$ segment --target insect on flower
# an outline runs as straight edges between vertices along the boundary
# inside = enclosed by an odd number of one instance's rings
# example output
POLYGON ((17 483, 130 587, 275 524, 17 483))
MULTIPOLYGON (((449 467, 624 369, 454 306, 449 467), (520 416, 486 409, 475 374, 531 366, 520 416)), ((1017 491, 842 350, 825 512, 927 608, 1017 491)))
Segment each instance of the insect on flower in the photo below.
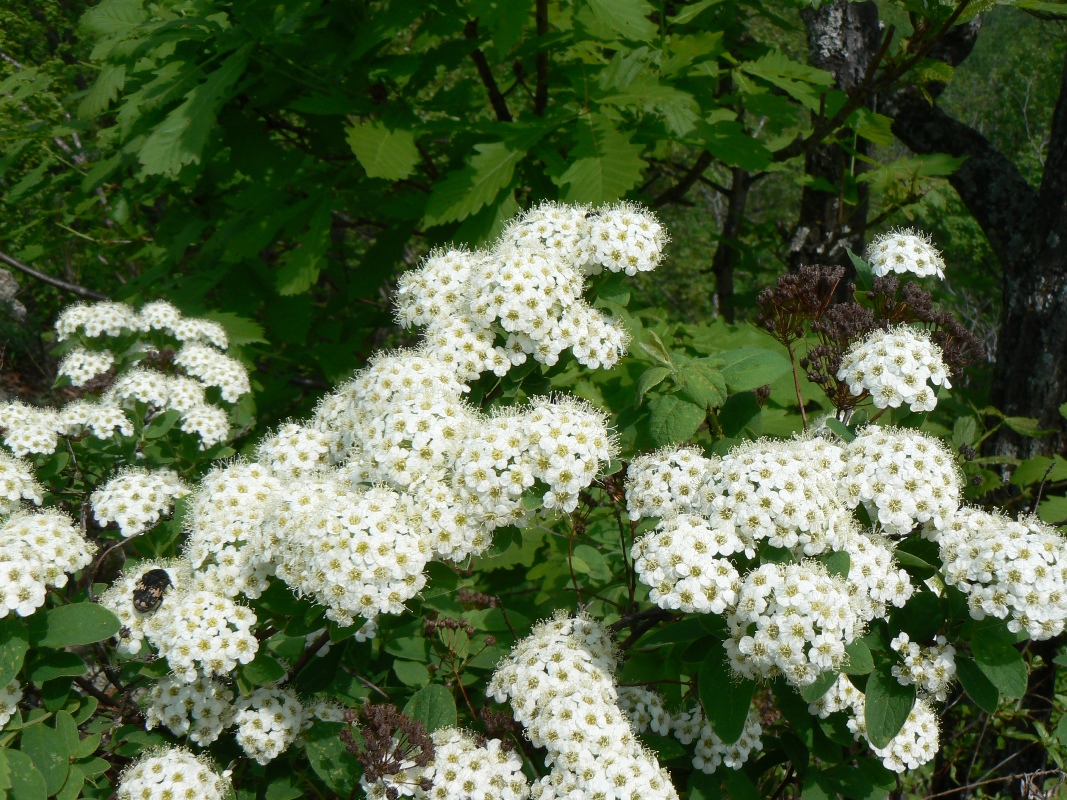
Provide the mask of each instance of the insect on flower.
POLYGON ((155 611, 161 604, 164 598, 164 592, 173 585, 169 574, 165 569, 157 568, 144 572, 132 593, 132 603, 137 612, 148 613, 155 611))

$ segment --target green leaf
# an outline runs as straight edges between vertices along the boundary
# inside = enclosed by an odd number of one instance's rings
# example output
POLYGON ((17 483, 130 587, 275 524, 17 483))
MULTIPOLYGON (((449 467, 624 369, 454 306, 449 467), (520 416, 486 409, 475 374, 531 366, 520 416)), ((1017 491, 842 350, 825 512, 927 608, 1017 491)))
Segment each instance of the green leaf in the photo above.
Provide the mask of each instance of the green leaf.
POLYGON ((873 273, 867 261, 846 247, 846 251, 856 271, 858 288, 863 291, 870 291, 873 286, 873 273))
POLYGON ((558 180, 564 185, 563 198, 564 202, 599 204, 619 199, 641 181, 646 164, 640 155, 644 147, 630 142, 632 133, 620 133, 611 119, 604 115, 595 113, 584 116, 577 122, 576 133, 577 144, 568 157, 573 162, 558 180))
POLYGON ((718 414, 718 421, 726 438, 757 438, 763 434, 763 425, 762 408, 754 392, 739 392, 729 397, 722 407, 718 414))
POLYGON ((430 733, 441 728, 454 727, 457 723, 457 711, 454 699, 451 692, 441 684, 432 684, 415 693, 402 710, 405 715, 415 720, 422 722, 430 733))
POLYGON ((761 800, 760 792, 749 776, 741 770, 728 770, 722 771, 722 780, 726 787, 728 796, 732 800, 761 800))
POLYGON ((639 379, 637 385, 637 395, 634 403, 635 407, 640 406, 649 390, 660 384, 667 376, 671 374, 671 370, 665 367, 653 366, 646 370, 639 379))
POLYGON ((851 561, 848 553, 843 551, 837 551, 818 557, 818 560, 826 566, 829 573, 838 577, 847 578, 849 572, 851 567, 851 561))
POLYGON ((282 679, 286 674, 286 669, 281 663, 269 655, 261 648, 253 660, 240 668, 241 676, 252 686, 264 685, 282 679))
POLYGON ((741 737, 755 690, 755 681, 742 679, 729 668, 725 654, 721 647, 714 647, 701 664, 698 675, 699 696, 706 715, 715 733, 727 744, 735 742, 741 737))
POLYGON ((231 312, 211 311, 201 315, 201 316, 219 323, 225 329, 230 346, 239 346, 257 343, 268 343, 263 326, 254 320, 231 312))
POLYGON ((121 629, 121 623, 115 615, 104 607, 92 602, 79 602, 51 609, 44 614, 39 612, 31 618, 29 634, 30 642, 34 647, 61 647, 92 644, 114 636, 121 629))
POLYGON ((347 750, 340 738, 340 732, 346 727, 341 723, 334 723, 315 721, 307 735, 305 750, 310 764, 316 775, 335 793, 345 798, 354 795, 359 786, 359 780, 362 774, 359 764, 347 750))
POLYGON ((181 417, 181 412, 175 409, 171 409, 154 418, 145 428, 142 435, 146 439, 156 439, 165 436, 173 427, 181 417))
POLYGON ((657 27, 648 18, 653 12, 651 5, 645 0, 588 0, 589 7, 598 21, 625 39, 641 42, 650 41, 658 32, 657 27))
POLYGON ((973 656, 979 669, 1001 694, 1010 699, 1017 699, 1025 696, 1028 680, 1026 664, 1020 652, 1009 642, 990 636, 984 636, 979 633, 974 636, 971 643, 973 656))
POLYGON ((1055 730, 1057 738, 1061 744, 1067 744, 1067 714, 1061 716, 1055 730))
POLYGON ((15 678, 22 666, 29 647, 28 635, 25 624, 12 614, 0 620, 0 687, 5 687, 15 678))
POLYGON ((147 15, 143 8, 143 0, 102 0, 104 1, 89 10, 80 18, 80 26, 89 34, 94 37, 101 37, 125 33, 136 27, 146 19, 147 15))
POLYGON ((20 750, 28 756, 44 779, 47 794, 52 795, 59 791, 66 780, 69 768, 69 753, 59 732, 44 724, 37 724, 25 728, 21 735, 20 750))
POLYGON ((45 780, 29 756, 23 752, 8 749, 5 752, 11 773, 11 787, 8 795, 10 800, 46 800, 48 793, 45 780))
POLYGON ((813 703, 824 695, 833 686, 836 681, 838 676, 836 672, 830 671, 825 671, 819 673, 815 681, 811 684, 805 686, 800 689, 801 697, 808 703, 813 703))
POLYGON ((266 800, 296 800, 305 796, 302 790, 293 787, 288 776, 283 776, 273 780, 267 788, 264 796, 266 800))
POLYGON ((983 710, 989 713, 996 713, 999 701, 999 693, 996 687, 984 674, 975 661, 966 656, 956 655, 956 661, 957 674, 963 688, 969 697, 983 710))
POLYGON ((410 131, 389 129, 383 123, 377 121, 358 124, 347 128, 347 141, 356 157, 369 177, 396 181, 410 176, 421 158, 415 143, 415 134, 410 131))
POLYGON ((55 796, 55 800, 76 800, 81 796, 81 792, 85 784, 85 775, 79 764, 71 764, 66 781, 61 789, 55 796))
POLYGON ((703 771, 695 769, 691 771, 688 783, 688 800, 722 800, 722 791, 719 779, 714 776, 707 775, 703 771))
POLYGON ((0 747, 0 799, 5 800, 7 797, 6 790, 10 789, 12 785, 11 771, 7 756, 8 751, 0 747))
POLYGON ((866 721, 868 738, 874 747, 886 747, 903 727, 914 705, 916 697, 916 685, 902 686, 891 672, 892 663, 887 661, 880 664, 871 672, 866 689, 866 721))
POLYGON ((284 255, 276 279, 277 292, 283 296, 297 295, 307 291, 317 282, 330 242, 330 230, 332 215, 332 206, 328 199, 319 205, 309 220, 308 227, 296 240, 296 246, 284 255))
POLYGON ((820 91, 818 87, 829 87, 833 82, 833 77, 830 73, 792 60, 777 49, 766 54, 754 62, 746 62, 740 65, 743 71, 767 81, 781 89, 810 110, 818 110, 820 91))
POLYGON ((787 357, 775 351, 757 347, 746 347, 724 352, 719 356, 723 362, 722 373, 731 392, 749 391, 773 383, 783 375, 791 370, 791 364, 787 357))
POLYGON ((874 663, 870 648, 861 640, 857 639, 845 647, 847 658, 842 668, 842 672, 849 675, 862 675, 869 674, 874 668, 874 663))
POLYGON ((685 442, 691 439, 707 416, 704 408, 673 395, 667 395, 654 398, 649 403, 651 414, 649 429, 653 444, 658 447, 685 442))
POLYGON ((892 119, 862 107, 855 112, 852 127, 859 136, 875 144, 884 146, 893 145, 895 138, 891 129, 892 119))
POLYGON ((77 677, 85 674, 88 668, 85 662, 78 654, 65 651, 51 651, 45 653, 32 664, 28 671, 28 679, 38 686, 57 677, 77 677))
POLYGON ((857 435, 843 423, 834 418, 828 418, 825 423, 826 427, 839 436, 845 442, 851 442, 857 435))
POLYGON ((430 680, 429 672, 423 664, 416 662, 397 659, 392 666, 394 672, 399 680, 406 686, 419 687, 426 686, 430 680))
POLYGON ((224 100, 227 93, 243 73, 253 47, 249 43, 233 53, 201 83, 186 94, 184 102, 176 108, 148 135, 137 154, 145 175, 177 175, 185 165, 199 162, 209 135, 215 127, 217 110, 224 100))
POLYGON ((465 219, 494 201, 501 190, 511 183, 515 168, 525 155, 525 151, 515 149, 503 142, 493 142, 474 145, 475 152, 466 168, 452 172, 435 185, 428 201, 422 224, 428 227, 465 219))
POLYGON ((766 145, 746 131, 743 125, 733 120, 720 120, 709 125, 698 126, 698 134, 702 140, 706 149, 717 159, 730 166, 752 171, 761 171, 771 164, 773 155, 766 145))
POLYGON ((674 380, 682 396, 686 399, 705 409, 713 409, 721 407, 726 402, 726 384, 723 373, 719 368, 722 362, 719 358, 702 358, 691 361, 676 371, 674 380))
POLYGON ((1033 418, 1012 416, 1014 417, 1004 417, 1003 421, 1005 425, 1015 432, 1023 436, 1034 438, 1040 437, 1055 432, 1055 429, 1042 429, 1038 420, 1033 418))
POLYGON ((722 0, 702 0, 685 6, 679 9, 675 15, 670 18, 671 24, 682 25, 691 21, 704 11, 712 6, 722 2, 722 0))
POLYGON ((88 93, 79 106, 77 114, 82 119, 91 119, 103 112, 116 100, 125 83, 126 73, 126 66, 122 64, 104 64, 92 85, 88 93))

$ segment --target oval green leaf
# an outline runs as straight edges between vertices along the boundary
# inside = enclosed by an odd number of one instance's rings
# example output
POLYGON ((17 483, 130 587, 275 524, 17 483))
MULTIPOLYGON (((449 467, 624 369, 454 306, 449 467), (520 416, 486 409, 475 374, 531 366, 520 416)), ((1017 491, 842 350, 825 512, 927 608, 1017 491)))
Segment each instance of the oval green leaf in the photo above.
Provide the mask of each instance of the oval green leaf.
POLYGON ((727 744, 735 742, 742 736, 755 688, 755 681, 743 679, 729 668, 725 654, 721 647, 715 645, 701 665, 698 675, 700 701, 715 733, 727 744))
POLYGON ((403 709, 403 713, 410 718, 423 723, 429 733, 442 728, 453 727, 457 724, 457 711, 454 699, 451 692, 443 686, 436 684, 432 684, 415 693, 403 709))
POLYGON ((61 647, 92 644, 114 636, 121 628, 120 620, 110 611, 94 602, 81 602, 50 609, 44 614, 35 614, 30 623, 30 642, 36 647, 61 647))
POLYGON ((869 741, 876 747, 886 747, 903 727, 911 711, 916 699, 916 689, 914 685, 902 686, 891 672, 891 663, 887 661, 876 667, 869 676, 866 691, 866 723, 869 741))

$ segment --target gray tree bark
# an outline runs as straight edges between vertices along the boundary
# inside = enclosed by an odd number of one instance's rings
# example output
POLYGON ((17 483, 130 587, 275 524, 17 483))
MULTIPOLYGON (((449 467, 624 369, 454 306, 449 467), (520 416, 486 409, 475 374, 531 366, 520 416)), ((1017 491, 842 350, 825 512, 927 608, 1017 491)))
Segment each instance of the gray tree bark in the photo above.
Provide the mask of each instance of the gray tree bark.
MULTIPOLYGON (((812 148, 806 157, 805 170, 808 175, 826 181, 834 190, 805 187, 802 194, 800 213, 790 243, 789 262, 792 269, 808 264, 838 265, 852 270, 845 248, 862 253, 869 201, 869 190, 861 183, 857 188, 857 201, 853 204, 847 203, 844 194, 846 176, 852 171, 863 169, 860 161, 853 165, 853 156, 833 140, 812 148)), ((835 88, 848 92, 860 85, 878 51, 880 39, 878 12, 874 2, 836 1, 816 9, 808 8, 800 12, 806 26, 810 64, 833 74, 835 88)), ((868 151, 866 141, 860 139, 846 143, 862 155, 868 151)))

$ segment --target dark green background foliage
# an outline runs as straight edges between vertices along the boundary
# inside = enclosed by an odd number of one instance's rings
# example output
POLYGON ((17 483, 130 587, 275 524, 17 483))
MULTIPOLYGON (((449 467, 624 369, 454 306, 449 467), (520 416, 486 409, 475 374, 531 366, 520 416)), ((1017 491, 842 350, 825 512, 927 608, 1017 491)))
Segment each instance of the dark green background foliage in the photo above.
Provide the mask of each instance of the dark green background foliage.
MULTIPOLYGON (((438 245, 489 243, 508 218, 545 199, 596 204, 627 198, 655 207, 673 235, 664 266, 631 282, 601 280, 594 291, 636 336, 630 355, 615 370, 591 375, 565 359, 552 369, 525 369, 473 392, 500 405, 551 389, 573 392, 612 412, 627 458, 640 450, 688 440, 720 453, 740 439, 791 434, 803 424, 786 352, 750 324, 758 291, 798 264, 794 242, 812 192, 834 199, 834 220, 859 219, 849 234, 827 233, 827 245, 907 223, 929 230, 945 253, 950 281, 931 290, 979 335, 985 351, 929 418, 898 418, 980 453, 964 463, 968 501, 1039 513, 1050 524, 1067 521, 1067 468, 1042 409, 1000 411, 990 405, 990 376, 997 351, 1003 265, 986 222, 950 182, 967 157, 936 152, 918 156, 898 141, 882 100, 896 92, 917 91, 978 132, 1035 188, 1056 145, 1052 132, 1067 39, 1058 5, 1033 1, 1011 10, 980 1, 956 7, 911 0, 877 9, 894 36, 859 90, 811 63, 806 4, 736 0, 661 3, 638 0, 328 2, 324 0, 106 0, 96 5, 58 0, 0 7, 0 251, 21 285, 24 322, 0 299, 1 395, 59 403, 47 326, 72 295, 19 269, 132 303, 161 298, 225 324, 238 354, 254 369, 255 422, 239 450, 286 416, 305 414, 326 387, 349 376, 373 351, 410 341, 392 322, 390 294, 396 276, 438 245), (981 12, 983 26, 972 53, 953 69, 936 45, 981 12), (1006 434, 1045 444, 1027 460, 990 446, 1006 434), (825 147, 843 167, 831 175, 812 163, 825 147)), ((426 722, 476 719, 460 686, 484 684, 497 660, 535 620, 583 599, 594 616, 612 623, 635 593, 620 543, 636 533, 619 519, 605 487, 577 531, 503 530, 470 573, 432 564, 428 590, 369 646, 355 646, 350 631, 333 630, 336 646, 301 672, 295 686, 358 704, 384 691, 426 722), (424 622, 440 616, 464 618, 477 630, 469 640, 445 641, 424 622), (458 598, 462 586, 499 596, 501 608, 482 608, 458 598)), ((944 716, 944 755, 900 786, 874 759, 853 757, 851 736, 817 720, 783 687, 779 707, 792 729, 769 741, 763 758, 724 780, 694 775, 688 798, 769 796, 780 784, 805 797, 877 798, 899 788, 918 796, 997 775, 1000 748, 1047 750, 1052 765, 1063 766, 1062 696, 1035 700, 1018 673, 1023 662, 1006 629, 972 623, 952 592, 940 609, 906 609, 905 629, 939 615, 975 656, 959 663, 964 698, 944 716)), ((72 773, 95 779, 108 765, 94 754, 106 729, 93 700, 70 690, 86 666, 49 649, 83 642, 7 620, 0 655, 4 675, 24 665, 52 719, 0 762, 0 796, 42 797, 54 787, 18 786, 23 749, 57 790, 72 773), (64 775, 41 754, 58 753, 64 775)), ((706 654, 724 633, 694 616, 632 640, 620 682, 699 680, 701 693, 743 693, 706 654)), ((318 726, 308 735, 306 763, 243 767, 241 778, 272 800, 330 788, 346 796, 358 775, 331 727, 318 726)), ((276 585, 256 606, 280 628, 239 679, 245 688, 277 676, 277 658, 297 661, 319 612, 276 585)), ((856 682, 891 695, 903 688, 881 673, 889 638, 880 626, 862 640, 875 657, 856 682)), ((129 724, 107 734, 114 763, 168 737, 129 724)), ((133 548, 142 557, 168 551, 181 529, 170 521, 133 548)), ((929 553, 915 536, 901 562, 917 581, 932 574, 929 553)), ((1024 658, 1048 688, 1055 679, 1055 644, 1024 658)), ((688 768, 672 739, 648 741, 679 776, 688 768)), ((807 413, 830 410, 819 388, 800 379, 807 413)), ((681 702, 683 685, 661 683, 668 702, 681 702)), ((233 742, 218 746, 217 762, 238 756, 233 742)), ((993 797, 1006 786, 993 782, 974 790, 993 797)), ((715 726, 737 727, 729 705, 715 726)), ((121 679, 137 680, 134 662, 121 679)))

